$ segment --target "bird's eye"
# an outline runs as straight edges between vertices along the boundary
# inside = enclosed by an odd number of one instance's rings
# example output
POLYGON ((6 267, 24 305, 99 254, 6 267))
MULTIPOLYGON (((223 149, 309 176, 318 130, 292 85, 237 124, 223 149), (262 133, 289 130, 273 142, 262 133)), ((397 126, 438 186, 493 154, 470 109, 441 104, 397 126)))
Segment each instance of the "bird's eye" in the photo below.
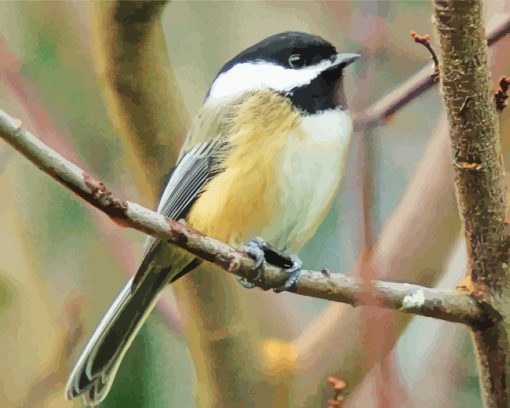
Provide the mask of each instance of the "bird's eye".
POLYGON ((305 66, 306 65, 306 61, 303 55, 299 54, 294 54, 290 56, 288 60, 289 66, 292 68, 300 68, 305 66))

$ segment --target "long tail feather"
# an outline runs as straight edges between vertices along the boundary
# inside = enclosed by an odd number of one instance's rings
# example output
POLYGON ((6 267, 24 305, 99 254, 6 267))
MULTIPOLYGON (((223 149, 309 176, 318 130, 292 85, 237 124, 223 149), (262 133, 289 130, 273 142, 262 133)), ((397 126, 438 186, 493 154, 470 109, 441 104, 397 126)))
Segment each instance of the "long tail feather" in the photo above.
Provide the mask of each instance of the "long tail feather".
POLYGON ((169 275, 168 271, 153 271, 145 276, 142 282, 133 289, 131 279, 122 290, 103 318, 89 340, 73 370, 66 387, 66 395, 69 400, 81 394, 88 405, 96 405, 104 399, 109 390, 124 355, 149 314, 153 308, 161 290, 168 282, 169 275))

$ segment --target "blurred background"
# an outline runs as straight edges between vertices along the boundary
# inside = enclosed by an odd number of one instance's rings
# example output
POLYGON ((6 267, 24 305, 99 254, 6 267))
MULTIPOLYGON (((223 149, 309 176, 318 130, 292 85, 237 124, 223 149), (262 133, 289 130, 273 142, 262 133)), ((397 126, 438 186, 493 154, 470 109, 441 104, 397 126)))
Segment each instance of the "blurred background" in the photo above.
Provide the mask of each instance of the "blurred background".
MULTIPOLYGON (((361 53, 363 57, 346 75, 347 96, 353 112, 361 112, 419 70, 431 58, 425 49, 411 40, 409 30, 433 34, 430 1, 400 1, 238 1, 173 1, 162 8, 161 28, 170 60, 162 75, 173 75, 172 88, 160 91, 180 99, 182 121, 155 108, 171 140, 162 143, 158 160, 144 156, 146 146, 124 130, 129 127, 128 111, 117 108, 108 83, 106 44, 110 40, 106 16, 111 3, 26 1, 0 2, 0 107, 18 119, 51 147, 106 183, 119 196, 152 208, 155 201, 155 181, 170 169, 189 117, 197 111, 212 79, 223 63, 241 50, 267 36, 290 29, 317 33, 334 43, 340 51, 361 53)), ((215 341, 205 327, 187 331, 172 288, 167 290, 125 358, 114 385, 102 407, 161 407, 226 406, 328 407, 327 400, 335 395, 325 379, 332 374, 346 382, 349 396, 343 407, 477 407, 481 405, 475 360, 466 328, 425 318, 340 305, 294 295, 244 290, 223 273, 236 312, 209 305, 208 319, 222 321, 227 334, 238 333, 230 347, 239 347, 237 366, 254 376, 243 383, 223 375, 214 387, 222 402, 207 396, 216 378, 198 379, 192 360, 221 361, 223 349, 203 345, 215 341), (252 370, 249 355, 253 350, 258 366, 252 370), (238 312, 234 329, 228 315, 238 312)), ((87 338, 129 275, 136 271, 145 237, 136 231, 122 229, 35 168, 6 144, 0 142, 0 383, 0 407, 81 407, 81 401, 64 401, 64 388, 70 369, 87 338)), ((317 234, 300 254, 308 269, 328 268, 334 272, 453 288, 463 277, 466 261, 453 190, 450 160, 439 94, 435 87, 410 103, 383 125, 355 134, 345 180, 337 200, 317 234)), ((490 49, 494 81, 510 72, 510 45, 504 38, 490 49)), ((486 1, 485 15, 488 26, 510 11, 505 1, 486 1)), ((137 86, 152 83, 153 60, 148 60, 129 77, 137 86)), ((503 148, 508 165, 510 146, 507 136, 510 116, 506 110, 501 117, 503 148)), ((130 94, 135 111, 140 100, 130 94)), ((124 57, 127 67, 130 63, 129 51, 124 57)))

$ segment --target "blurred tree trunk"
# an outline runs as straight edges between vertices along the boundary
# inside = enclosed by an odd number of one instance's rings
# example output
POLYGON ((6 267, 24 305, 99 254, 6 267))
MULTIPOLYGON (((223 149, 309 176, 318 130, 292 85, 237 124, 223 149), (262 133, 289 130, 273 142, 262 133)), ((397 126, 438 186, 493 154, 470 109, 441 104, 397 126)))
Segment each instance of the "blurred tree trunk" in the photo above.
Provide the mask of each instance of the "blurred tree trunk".
MULTIPOLYGON (((103 79, 110 113, 125 141, 130 147, 135 165, 131 169, 138 187, 152 203, 156 201, 159 181, 175 162, 188 122, 178 84, 174 77, 166 47, 159 17, 166 2, 147 3, 142 1, 128 2, 114 1, 106 3, 93 3, 90 9, 90 18, 95 28, 95 52, 98 72, 103 79)), ((271 400, 270 385, 264 380, 263 361, 260 355, 261 339, 256 317, 241 294, 244 290, 232 277, 212 272, 210 265, 205 265, 185 276, 173 285, 181 312, 183 325, 197 373, 197 400, 200 407, 224 406, 233 407, 255 406, 271 400)))

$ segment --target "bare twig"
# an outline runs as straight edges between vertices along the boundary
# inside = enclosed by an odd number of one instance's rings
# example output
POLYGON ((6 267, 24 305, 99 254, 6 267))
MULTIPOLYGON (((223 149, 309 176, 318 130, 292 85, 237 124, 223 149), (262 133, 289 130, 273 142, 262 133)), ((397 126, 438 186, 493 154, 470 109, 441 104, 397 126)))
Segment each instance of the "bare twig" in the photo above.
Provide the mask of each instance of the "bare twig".
POLYGON ((468 259, 468 268, 473 296, 493 302, 503 318, 488 326, 473 329, 473 336, 479 364, 480 379, 485 408, 508 407, 510 403, 510 282, 508 238, 505 228, 506 194, 498 121, 494 102, 490 90, 487 43, 485 42, 480 0, 453 1, 435 0, 435 23, 441 46, 442 55, 441 80, 442 93, 448 116, 452 153, 456 162, 472 164, 477 166, 455 166, 457 198, 465 231, 468 259))
POLYGON ((500 112, 502 112, 507 105, 508 94, 507 93, 508 89, 510 85, 510 77, 506 77, 504 76, 500 78, 498 91, 495 93, 494 97, 496 105, 496 109, 500 112))
POLYGON ((422 35, 417 34, 415 31, 411 31, 410 34, 414 41, 419 44, 423 45, 429 52, 433 61, 434 67, 433 73, 431 75, 435 83, 439 79, 439 63, 436 52, 430 43, 430 35, 426 34, 422 35))
MULTIPOLYGON (((172 243, 202 259, 214 263, 228 272, 235 274, 255 283, 259 273, 254 267, 254 261, 245 254, 220 241, 204 235, 180 223, 131 202, 123 201, 117 198, 100 182, 90 176, 55 152, 22 127, 22 123, 0 110, 0 136, 38 167, 85 200, 109 216, 120 225, 130 227, 172 243)), ((353 279, 339 274, 326 275, 319 271, 304 271, 294 290, 298 294, 351 304, 375 306, 472 325, 484 324, 490 317, 486 310, 465 293, 426 288, 416 285, 372 281, 369 286, 361 284, 353 279)), ((257 285, 265 289, 278 286, 288 278, 286 271, 266 264, 262 272, 262 281, 257 285)))
MULTIPOLYGON (((433 64, 428 64, 406 81, 388 94, 384 96, 363 112, 358 113, 354 117, 354 129, 361 130, 374 127, 385 123, 398 111, 404 106, 430 88, 434 85, 434 79, 429 75, 433 68, 433 64)), ((510 32, 510 17, 508 14, 505 18, 500 20, 487 30, 487 43, 490 46, 505 36, 510 32)))

